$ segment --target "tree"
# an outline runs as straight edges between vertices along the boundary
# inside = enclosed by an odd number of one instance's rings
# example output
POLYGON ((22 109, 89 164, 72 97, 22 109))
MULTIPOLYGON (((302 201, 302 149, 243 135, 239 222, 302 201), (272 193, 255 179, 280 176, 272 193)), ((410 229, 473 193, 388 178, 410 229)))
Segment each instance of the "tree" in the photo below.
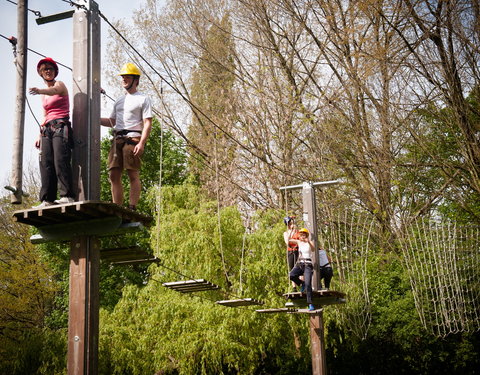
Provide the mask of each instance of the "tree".
POLYGON ((177 373, 181 374, 240 373, 251 374, 261 372, 285 374, 295 371, 304 372, 310 367, 307 326, 301 320, 285 315, 259 317, 251 308, 237 309, 217 305, 214 301, 230 296, 239 296, 243 292, 271 303, 278 303, 280 298, 277 294, 281 289, 277 275, 285 272, 281 234, 283 226, 279 225, 279 213, 267 213, 255 219, 251 226, 259 227, 255 234, 248 238, 246 247, 242 249, 244 230, 239 212, 233 207, 223 208, 220 213, 221 223, 218 228, 215 202, 206 199, 197 186, 186 185, 162 188, 163 209, 159 224, 152 232, 152 246, 163 263, 150 266, 151 280, 141 289, 133 286, 125 288, 122 298, 112 313, 102 313, 101 338, 101 354, 108 362, 103 361, 103 373, 177 373), (179 280, 180 274, 188 278, 204 278, 221 286, 221 291, 197 293, 199 298, 165 289, 160 283, 179 280), (243 290, 239 284, 242 261, 243 265, 243 290), (294 337, 303 337, 297 344, 294 337))

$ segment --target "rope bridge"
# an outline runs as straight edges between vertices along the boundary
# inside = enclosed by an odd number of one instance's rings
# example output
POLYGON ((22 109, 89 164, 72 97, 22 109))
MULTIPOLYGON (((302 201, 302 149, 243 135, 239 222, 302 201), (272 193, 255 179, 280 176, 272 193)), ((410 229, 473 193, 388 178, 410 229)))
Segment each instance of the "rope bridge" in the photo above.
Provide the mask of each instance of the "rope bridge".
POLYGON ((438 337, 444 337, 451 333, 470 332, 478 331, 480 327, 480 228, 476 227, 462 227, 452 223, 443 224, 435 223, 419 219, 409 226, 406 234, 401 238, 404 263, 408 273, 415 301, 415 305, 422 323, 427 330, 438 337))

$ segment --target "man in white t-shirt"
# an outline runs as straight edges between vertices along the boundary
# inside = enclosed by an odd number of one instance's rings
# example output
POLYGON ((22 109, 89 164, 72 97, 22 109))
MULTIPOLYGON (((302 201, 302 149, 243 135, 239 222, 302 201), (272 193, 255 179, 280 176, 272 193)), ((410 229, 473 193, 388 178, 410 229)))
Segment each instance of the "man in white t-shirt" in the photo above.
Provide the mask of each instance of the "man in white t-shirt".
POLYGON ((126 169, 130 181, 129 208, 135 210, 139 200, 141 191, 140 171, 141 163, 141 157, 144 151, 145 145, 150 134, 152 125, 152 111, 150 98, 137 90, 141 73, 139 69, 133 63, 126 63, 119 74, 122 78, 122 84, 127 93, 115 102, 110 118, 101 118, 101 125, 114 128, 114 137, 108 159, 109 178, 111 185, 112 199, 115 204, 123 205, 123 193, 122 178, 123 170, 126 169))

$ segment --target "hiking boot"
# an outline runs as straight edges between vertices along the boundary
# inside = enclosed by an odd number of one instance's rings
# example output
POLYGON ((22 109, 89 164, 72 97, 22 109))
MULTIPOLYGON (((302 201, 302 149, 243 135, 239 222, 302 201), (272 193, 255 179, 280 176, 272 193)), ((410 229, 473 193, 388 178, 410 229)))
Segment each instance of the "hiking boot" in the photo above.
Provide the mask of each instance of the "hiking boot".
POLYGON ((54 201, 54 203, 59 204, 64 204, 76 202, 75 201, 73 198, 69 197, 62 197, 59 199, 54 201))
POLYGON ((32 206, 32 208, 35 208, 39 209, 47 207, 54 205, 54 203, 47 201, 42 201, 41 203, 35 206, 32 206))

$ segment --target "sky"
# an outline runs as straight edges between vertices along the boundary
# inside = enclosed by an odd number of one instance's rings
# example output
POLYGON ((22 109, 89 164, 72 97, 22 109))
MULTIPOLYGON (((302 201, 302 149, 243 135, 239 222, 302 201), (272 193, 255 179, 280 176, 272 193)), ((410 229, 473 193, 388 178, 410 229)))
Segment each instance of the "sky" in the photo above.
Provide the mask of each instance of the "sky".
MULTIPOLYGON (((1 147, 0 158, 0 197, 10 193, 2 187, 10 184, 9 179, 12 167, 12 156, 13 128, 15 119, 16 93, 16 73, 11 42, 0 36, 0 61, 2 72, 2 83, 0 93, 0 98, 2 117, 2 136, 4 141, 1 147)), ((37 16, 33 13, 28 11, 28 48, 53 59, 67 66, 72 67, 72 38, 73 30, 72 19, 67 19, 37 26, 35 20, 37 16)), ((38 150, 33 146, 39 132, 37 124, 26 104, 25 111, 25 116, 23 164, 24 174, 28 169, 38 171, 38 150)), ((139 8, 142 0, 97 0, 98 8, 105 16, 111 22, 121 19, 128 23, 133 11, 139 8)), ((40 101, 40 96, 33 96, 28 94, 28 87, 44 87, 43 81, 36 72, 36 65, 42 57, 29 50, 27 60, 27 98, 36 118, 41 122, 43 118, 43 112, 40 101)), ((6 37, 17 36, 17 6, 8 0, 0 0, 0 34, 6 37)), ((40 11, 42 16, 68 11, 73 9, 68 3, 62 0, 28 0, 28 8, 35 11, 40 11)), ((106 61, 107 44, 110 28, 102 19, 101 27, 102 51, 101 61, 106 61)), ((69 90, 71 99, 72 93, 72 82, 71 71, 59 65, 59 74, 57 79, 63 81, 69 90)), ((109 116, 112 102, 102 100, 102 116, 109 116)), ((111 97, 114 89, 108 86, 102 69, 102 86, 111 97)), ((106 135, 106 127, 102 134, 106 135)))

